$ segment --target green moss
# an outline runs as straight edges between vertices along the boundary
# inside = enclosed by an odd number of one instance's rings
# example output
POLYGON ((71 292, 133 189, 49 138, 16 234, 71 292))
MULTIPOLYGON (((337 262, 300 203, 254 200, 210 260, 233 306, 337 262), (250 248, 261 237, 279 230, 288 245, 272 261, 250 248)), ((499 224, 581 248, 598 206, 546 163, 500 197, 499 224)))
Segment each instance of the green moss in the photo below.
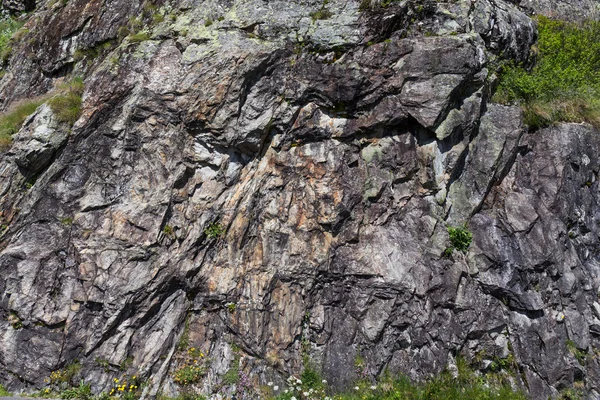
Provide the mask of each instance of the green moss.
POLYGON ((149 40, 150 38, 150 34, 146 32, 137 32, 139 33, 132 34, 128 36, 129 41, 133 43, 137 43, 149 40))
POLYGON ((494 97, 495 101, 503 103, 519 103, 524 110, 525 122, 532 127, 544 127, 560 121, 573 122, 587 122, 600 128, 600 21, 590 21, 578 24, 552 20, 541 16, 537 18, 540 37, 537 46, 537 62, 532 69, 524 65, 508 64, 501 70, 501 82, 494 97))
POLYGON ((10 391, 9 393, 0 383, 0 397, 10 397, 11 395, 10 391))

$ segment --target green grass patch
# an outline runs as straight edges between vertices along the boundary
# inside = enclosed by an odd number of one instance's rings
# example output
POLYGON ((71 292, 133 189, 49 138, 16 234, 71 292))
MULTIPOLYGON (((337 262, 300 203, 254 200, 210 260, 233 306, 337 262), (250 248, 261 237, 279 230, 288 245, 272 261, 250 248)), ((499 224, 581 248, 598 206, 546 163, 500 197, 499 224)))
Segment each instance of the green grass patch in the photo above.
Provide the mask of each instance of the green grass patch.
POLYGON ((504 66, 501 71, 501 80, 493 100, 505 104, 519 104, 523 109, 526 123, 532 128, 548 126, 558 122, 586 122, 600 128, 600 21, 589 21, 576 24, 562 21, 558 21, 540 16, 537 18, 539 34, 537 49, 537 61, 532 68, 512 63, 504 66))
POLYGON ((132 34, 128 37, 130 42, 133 43, 137 43, 149 40, 150 38, 150 34, 146 32, 137 32, 139 33, 132 34))
POLYGON ((5 386, 0 385, 0 397, 10 397, 11 395, 11 393, 7 391, 4 387, 5 386))
POLYGON ((35 99, 18 103, 2 114, 0 114, 0 151, 4 151, 11 146, 12 139, 12 135, 18 132, 24 122, 44 101, 43 99, 35 99))
POLYGON ((59 89, 59 93, 50 99, 48 103, 58 121, 72 126, 80 116, 82 103, 82 96, 84 89, 84 84, 82 78, 76 78, 65 84, 59 89))
POLYGON ((343 393, 332 394, 326 386, 328 382, 318 379, 310 379, 303 374, 299 379, 293 377, 287 380, 287 391, 276 396, 276 400, 289 400, 293 398, 305 398, 304 393, 311 393, 311 398, 320 399, 327 397, 336 400, 525 400, 526 396, 522 391, 512 388, 508 380, 508 374, 492 374, 480 375, 475 373, 465 360, 457 359, 458 374, 457 378, 447 372, 421 383, 415 383, 405 376, 393 376, 387 372, 376 382, 366 381, 360 381, 347 391, 343 393))
POLYGON ((23 23, 13 18, 5 18, 0 20, 0 54, 4 60, 8 59, 12 50, 11 45, 10 47, 11 39, 16 33, 23 25, 23 23))

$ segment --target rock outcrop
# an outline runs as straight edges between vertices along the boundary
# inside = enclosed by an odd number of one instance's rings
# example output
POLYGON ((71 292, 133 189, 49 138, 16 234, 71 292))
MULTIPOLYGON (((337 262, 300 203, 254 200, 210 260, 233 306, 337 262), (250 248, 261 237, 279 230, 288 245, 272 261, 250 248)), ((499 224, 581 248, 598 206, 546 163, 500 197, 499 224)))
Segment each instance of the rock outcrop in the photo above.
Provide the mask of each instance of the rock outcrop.
POLYGON ((23 40, 15 44, 0 89, 3 109, 24 98, 42 95, 75 76, 83 76, 86 87, 82 115, 72 128, 56 118, 51 108, 43 104, 26 122, 0 161, 1 231, 0 251, 0 383, 13 390, 31 391, 43 387, 50 374, 79 360, 82 376, 98 392, 109 389, 116 375, 135 374, 149 383, 143 396, 178 392, 174 375, 191 347, 203 350, 206 372, 196 388, 207 394, 235 390, 223 384, 222 377, 235 364, 253 383, 279 382, 302 369, 303 355, 320 367, 331 384, 343 388, 359 374, 375 377, 386 369, 421 380, 454 365, 457 355, 479 361, 482 369, 498 358, 515 360, 514 384, 542 400, 576 384, 590 398, 600 398, 600 264, 599 133, 586 125, 565 124, 530 133, 523 124, 519 108, 490 103, 496 79, 493 68, 504 58, 525 61, 536 38, 535 24, 518 6, 505 1, 393 2, 328 1, 198 0, 145 2, 72 0, 40 2, 28 20, 23 40), (448 226, 467 226, 474 236, 467 253, 449 251, 448 226))

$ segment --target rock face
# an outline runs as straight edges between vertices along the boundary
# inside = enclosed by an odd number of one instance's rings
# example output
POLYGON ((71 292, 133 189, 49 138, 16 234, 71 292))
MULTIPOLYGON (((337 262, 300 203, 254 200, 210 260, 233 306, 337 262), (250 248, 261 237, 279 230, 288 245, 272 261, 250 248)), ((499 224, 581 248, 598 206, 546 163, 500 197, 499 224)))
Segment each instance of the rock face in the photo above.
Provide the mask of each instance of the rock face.
POLYGON ((590 398, 600 398, 600 262, 599 133, 584 125, 566 124, 531 133, 523 126, 519 109, 489 103, 495 79, 491 68, 501 56, 524 61, 536 37, 535 25, 516 5, 502 1, 392 2, 387 6, 356 1, 187 0, 174 2, 72 0, 68 2, 40 2, 26 25, 25 39, 15 44, 0 89, 3 108, 18 100, 43 94, 74 76, 83 76, 86 86, 82 115, 72 128, 58 121, 48 106, 40 106, 14 138, 13 147, 0 158, 2 229, 0 247, 0 383, 13 390, 31 391, 43 387, 45 378, 78 360, 82 376, 98 392, 109 389, 116 375, 136 374, 148 382, 144 396, 178 392, 173 372, 180 368, 190 347, 204 351, 206 372, 196 388, 208 394, 236 390, 223 384, 222 376, 234 366, 254 384, 279 383, 302 369, 303 356, 309 357, 333 385, 343 387, 359 375, 375 377, 387 369, 421 380, 452 366, 458 355, 486 364, 499 359, 513 359, 517 373, 512 381, 535 398, 544 399, 576 384, 590 398), (474 240, 467 252, 444 252, 450 245, 447 227, 467 225, 474 240))

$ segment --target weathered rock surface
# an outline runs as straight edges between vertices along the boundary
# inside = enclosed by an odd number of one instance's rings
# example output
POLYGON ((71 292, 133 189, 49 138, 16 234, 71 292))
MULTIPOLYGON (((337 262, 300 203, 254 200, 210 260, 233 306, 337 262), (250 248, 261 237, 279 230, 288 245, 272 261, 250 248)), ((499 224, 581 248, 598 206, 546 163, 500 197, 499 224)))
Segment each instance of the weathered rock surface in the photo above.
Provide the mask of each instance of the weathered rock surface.
POLYGON ((490 64, 499 56, 525 60, 535 37, 535 24, 513 4, 501 0, 445 3, 403 1, 360 11, 360 1, 262 1, 258 0, 154 2, 156 7, 128 1, 76 1, 40 3, 27 24, 28 34, 15 47, 0 87, 3 108, 16 100, 45 93, 72 75, 86 78, 83 115, 71 129, 57 121, 49 107, 41 106, 16 135, 12 149, 0 158, 2 228, 0 269, 0 383, 15 391, 41 388, 49 374, 79 359, 82 377, 97 391, 110 389, 114 377, 134 373, 151 383, 144 395, 180 390, 172 378, 189 346, 208 354, 207 374, 197 388, 209 394, 233 389, 222 386, 222 376, 237 362, 254 383, 278 382, 302 369, 302 354, 308 354, 333 385, 343 386, 360 374, 375 376, 387 368, 421 380, 452 365, 457 355, 486 362, 512 356, 517 367, 513 383, 540 400, 576 384, 591 398, 599 398, 600 263, 598 182, 600 135, 589 127, 570 123, 530 134, 522 124, 519 109, 489 103, 493 80, 490 64), (450 243, 446 227, 467 224, 475 239, 468 252, 443 256, 450 243), (145 25, 145 40, 121 34, 128 23, 130 31, 145 25), (223 226, 227 232, 217 239, 205 233, 210 224, 223 226), (314 20, 310 14, 326 6, 332 17, 314 20), (353 366, 358 358, 366 360, 360 372, 353 366), (141 26, 127 22, 138 14, 141 26))

